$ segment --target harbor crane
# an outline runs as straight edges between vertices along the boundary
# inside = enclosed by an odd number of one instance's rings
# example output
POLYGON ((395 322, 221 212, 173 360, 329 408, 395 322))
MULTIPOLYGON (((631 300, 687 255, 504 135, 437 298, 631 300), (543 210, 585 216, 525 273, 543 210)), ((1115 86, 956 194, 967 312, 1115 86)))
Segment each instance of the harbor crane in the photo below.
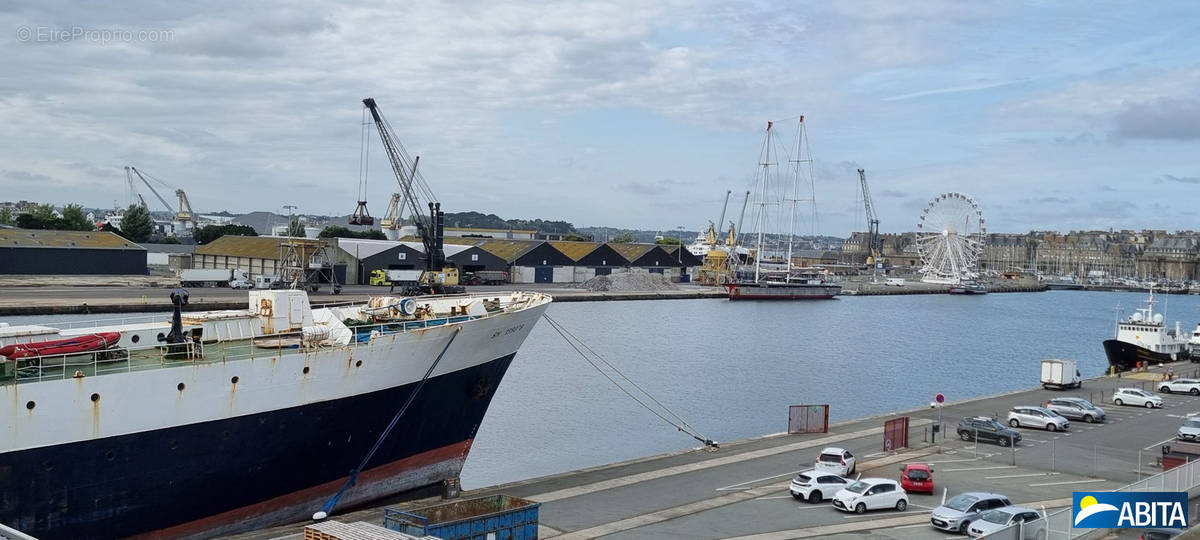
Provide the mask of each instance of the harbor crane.
POLYGON ((132 166, 125 166, 125 170, 129 187, 137 197, 141 205, 148 207, 144 198, 137 192, 133 178, 135 176, 151 191, 173 217, 173 221, 179 223, 180 230, 175 233, 189 233, 195 229, 195 214, 188 198, 183 189, 172 186, 148 173, 144 173, 132 166), (156 190, 147 177, 167 188, 174 189, 177 199, 177 206, 173 206, 156 190))
POLYGON ((867 247, 868 255, 866 260, 867 264, 873 267, 878 263, 884 263, 882 252, 882 238, 879 233, 879 220, 875 214, 864 169, 860 168, 857 171, 859 175, 868 226, 867 239, 867 247))
POLYGON ((365 98, 362 102, 369 112, 374 123, 400 189, 396 197, 397 210, 393 215, 389 207, 389 216, 393 226, 398 228, 403 208, 407 208, 411 213, 426 254, 426 267, 419 280, 418 286, 404 293, 413 295, 427 293, 441 294, 463 292, 462 287, 458 286, 458 269, 446 260, 444 250, 444 213, 429 187, 418 170, 419 158, 411 158, 402 146, 390 125, 384 118, 373 98, 365 98), (420 205, 421 198, 427 202, 428 214, 423 211, 420 205))

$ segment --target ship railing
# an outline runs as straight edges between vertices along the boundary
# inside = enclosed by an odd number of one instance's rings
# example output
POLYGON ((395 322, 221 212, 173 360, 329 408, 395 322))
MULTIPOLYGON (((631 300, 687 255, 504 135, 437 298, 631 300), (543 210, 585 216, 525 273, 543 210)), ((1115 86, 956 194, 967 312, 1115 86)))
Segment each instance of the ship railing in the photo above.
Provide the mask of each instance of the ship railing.
POLYGON ((99 327, 129 325, 127 324, 139 324, 153 322, 161 322, 165 320, 169 320, 169 314, 165 315, 161 314, 150 314, 146 315, 129 316, 117 318, 97 319, 92 319, 72 321, 54 322, 47 323, 44 325, 62 329, 91 328, 99 327))
MULTIPOLYGON (((377 337, 451 325, 492 316, 496 311, 483 315, 470 315, 465 313, 421 319, 383 321, 347 326, 351 333, 350 343, 343 345, 330 345, 306 343, 300 330, 291 330, 236 340, 213 342, 204 344, 190 340, 179 344, 154 344, 136 347, 119 347, 95 351, 53 355, 32 356, 13 361, 0 359, 5 369, 0 369, 0 384, 19 383, 66 379, 155 369, 185 365, 236 361, 259 358, 274 358, 291 353, 305 354, 337 347, 355 348, 368 345, 377 337), (278 347, 259 347, 253 341, 297 337, 301 340, 298 348, 278 347)), ((533 298, 527 298, 504 308, 501 312, 507 312, 516 306, 528 304, 533 298)))

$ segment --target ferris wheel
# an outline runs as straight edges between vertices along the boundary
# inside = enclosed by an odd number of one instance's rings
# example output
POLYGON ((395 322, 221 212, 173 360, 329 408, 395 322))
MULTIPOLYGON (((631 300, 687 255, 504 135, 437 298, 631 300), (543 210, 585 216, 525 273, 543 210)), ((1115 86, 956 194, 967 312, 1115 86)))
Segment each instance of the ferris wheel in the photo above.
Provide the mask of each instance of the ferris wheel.
POLYGON ((957 284, 976 277, 975 268, 983 249, 986 232, 981 208, 975 200, 966 194, 952 192, 941 194, 930 201, 919 218, 916 244, 924 266, 920 271, 925 282, 957 284))

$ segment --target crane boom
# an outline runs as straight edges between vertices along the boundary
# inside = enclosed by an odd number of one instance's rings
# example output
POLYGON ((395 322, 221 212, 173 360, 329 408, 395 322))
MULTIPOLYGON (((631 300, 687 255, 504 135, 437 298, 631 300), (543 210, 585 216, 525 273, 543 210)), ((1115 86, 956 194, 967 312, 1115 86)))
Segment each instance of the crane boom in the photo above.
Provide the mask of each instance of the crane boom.
POLYGON ((141 172, 136 169, 136 167, 128 166, 125 168, 132 171, 147 187, 164 206, 168 212, 174 213, 175 209, 155 190, 152 184, 143 176, 141 172))
POLYGON ((879 234, 879 221, 875 214, 867 180, 865 176, 865 170, 861 168, 857 170, 859 174, 866 216, 868 222, 867 245, 869 256, 874 260, 879 260, 882 255, 882 240, 879 234))
POLYGON ((432 193, 417 172, 417 160, 408 158, 389 125, 382 116, 373 98, 364 98, 362 103, 369 110, 397 181, 400 187, 404 205, 410 209, 426 252, 426 269, 430 271, 442 269, 446 264, 443 247, 444 214, 440 209, 440 203, 432 200, 432 193), (421 190, 428 198, 429 214, 424 213, 418 204, 417 190, 421 190))

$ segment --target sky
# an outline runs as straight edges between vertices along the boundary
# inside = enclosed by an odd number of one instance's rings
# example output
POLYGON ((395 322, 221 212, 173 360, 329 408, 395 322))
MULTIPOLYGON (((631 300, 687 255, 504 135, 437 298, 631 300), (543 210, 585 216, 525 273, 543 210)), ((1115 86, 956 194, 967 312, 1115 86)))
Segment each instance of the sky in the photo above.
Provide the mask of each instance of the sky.
MULTIPOLYGON (((912 231, 924 209, 942 192, 964 192, 980 204, 989 232, 1100 229, 1200 230, 1200 6, 1193 2, 870 0, 840 2, 637 1, 279 2, 70 2, 44 0, 0 4, 0 201, 30 200, 104 208, 130 203, 123 167, 130 164, 186 191, 197 212, 270 210, 333 215, 351 213, 357 201, 363 98, 373 96, 447 212, 472 210, 512 218, 562 219, 580 225, 694 231, 719 218, 726 190, 735 193, 725 221, 737 213, 740 194, 753 187, 766 121, 777 121, 789 138, 799 114, 805 117, 817 214, 796 232, 842 236, 866 228, 856 168, 865 168, 882 232, 912 231)), ((382 214, 397 183, 372 132, 366 195, 373 214, 382 214)))

